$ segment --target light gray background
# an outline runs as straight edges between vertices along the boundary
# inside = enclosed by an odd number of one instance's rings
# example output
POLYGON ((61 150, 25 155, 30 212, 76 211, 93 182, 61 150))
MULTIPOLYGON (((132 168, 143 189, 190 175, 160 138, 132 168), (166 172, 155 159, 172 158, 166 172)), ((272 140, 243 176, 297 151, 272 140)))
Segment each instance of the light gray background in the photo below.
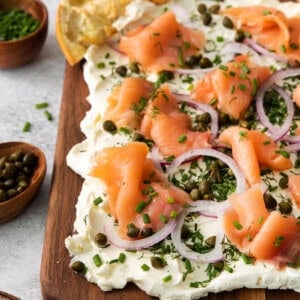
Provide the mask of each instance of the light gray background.
POLYGON ((55 17, 59 0, 45 0, 49 15, 49 28, 46 42, 39 56, 29 65, 15 69, 7 70, 0 70, 0 142, 17 141, 25 141, 40 147, 45 153, 47 160, 47 174, 41 190, 39 194, 28 208, 17 218, 9 222, 0 225, 0 291, 5 291, 23 299, 34 300, 41 299, 40 280, 40 268, 45 226, 51 182, 52 170, 62 90, 65 61, 55 38, 55 17), (51 122, 46 119, 43 111, 35 109, 35 103, 46 102, 50 105, 48 109, 52 114, 54 118, 51 122), (32 123, 32 128, 30 132, 25 133, 21 131, 26 120, 32 123))

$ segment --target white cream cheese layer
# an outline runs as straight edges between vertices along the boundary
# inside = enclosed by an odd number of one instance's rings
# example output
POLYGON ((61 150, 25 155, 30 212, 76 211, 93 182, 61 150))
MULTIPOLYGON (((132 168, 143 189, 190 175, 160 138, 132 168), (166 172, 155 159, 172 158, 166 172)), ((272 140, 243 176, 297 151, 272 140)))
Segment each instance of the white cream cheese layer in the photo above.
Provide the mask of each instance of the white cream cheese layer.
MULTIPOLYGON (((103 232, 106 221, 110 218, 105 209, 105 188, 100 181, 89 176, 96 154, 102 149, 107 147, 126 144, 130 140, 130 136, 119 132, 113 135, 104 131, 102 127, 102 117, 107 108, 107 100, 113 88, 122 78, 115 73, 115 67, 128 63, 128 58, 122 55, 111 46, 107 44, 100 47, 94 46, 90 47, 85 57, 84 77, 89 89, 89 95, 87 99, 91 106, 85 117, 80 124, 86 139, 72 148, 67 157, 67 164, 75 172, 84 178, 84 182, 76 206, 76 219, 74 225, 75 233, 66 238, 65 244, 72 258, 72 262, 77 261, 83 262, 87 269, 85 276, 87 280, 98 285, 104 291, 124 288, 128 282, 133 282, 146 293, 164 299, 193 299, 205 296, 211 292, 227 291, 244 287, 251 288, 292 289, 300 292, 300 268, 287 267, 283 270, 278 270, 271 263, 257 261, 253 264, 247 264, 241 259, 231 262, 227 271, 223 271, 215 278, 208 281, 207 264, 196 262, 191 262, 193 271, 187 274, 186 266, 176 253, 171 251, 164 256, 167 264, 164 268, 158 269, 151 267, 150 259, 155 254, 155 250, 127 251, 118 248, 112 245, 102 248, 95 243, 94 238, 97 233, 103 232), (102 261, 102 266, 96 266, 93 259, 97 253, 102 261), (121 253, 125 254, 125 260, 121 263, 117 259, 121 253), (96 205, 93 201, 100 196, 104 201, 96 205), (204 282, 197 287, 190 287, 193 282, 204 282), (150 266, 150 270, 144 271, 143 265, 150 266), (172 275, 171 280, 165 280, 168 275, 172 275)), ((211 58, 218 54, 227 41, 233 40, 234 31, 226 28, 220 24, 212 28, 203 25, 197 12, 197 6, 200 1, 181 0, 172 2, 159 8, 152 3, 142 0, 135 0, 128 7, 125 15, 119 18, 115 23, 115 27, 120 31, 124 31, 134 25, 145 22, 162 12, 166 6, 173 10, 178 20, 192 27, 204 31, 209 40, 207 47, 213 47, 212 51, 207 53, 211 58), (222 41, 216 42, 218 36, 223 37, 222 41)), ((288 17, 300 15, 300 4, 290 3, 280 3, 274 0, 229 0, 220 3, 224 8, 228 5, 239 6, 258 4, 275 7, 282 10, 288 17)), ((206 236, 213 235, 217 228, 217 222, 213 219, 201 216, 197 221, 201 227, 201 232, 206 236)), ((177 77, 171 84, 172 91, 178 91, 189 92, 192 87, 190 83, 184 83, 177 77)), ((270 58, 265 59, 257 58, 261 64, 281 66, 270 58)), ((147 79, 155 81, 157 75, 149 74, 147 79)), ((300 212, 294 206, 293 211, 294 215, 299 216, 300 212)), ((217 4, 215 1, 202 1, 209 5, 217 4)), ((167 239, 165 247, 171 243, 167 239)), ((220 58, 226 59, 226 55, 220 58)))

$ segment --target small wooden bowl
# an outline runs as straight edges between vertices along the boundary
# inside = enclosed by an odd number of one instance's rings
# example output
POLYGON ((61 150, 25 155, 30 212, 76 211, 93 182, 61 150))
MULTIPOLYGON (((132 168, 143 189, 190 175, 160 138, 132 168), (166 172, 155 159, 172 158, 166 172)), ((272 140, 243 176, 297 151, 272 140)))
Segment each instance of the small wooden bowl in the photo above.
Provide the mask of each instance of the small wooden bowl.
POLYGON ((37 156, 38 160, 34 170, 33 176, 31 178, 29 186, 22 192, 16 196, 10 199, 0 203, 0 223, 6 222, 14 218, 20 214, 29 204, 34 198, 39 191, 45 177, 47 164, 45 156, 43 152, 38 148, 30 144, 22 142, 9 142, 0 144, 0 157, 7 156, 16 151, 20 151, 24 153, 28 153, 33 152, 37 156))
POLYGON ((40 21, 40 27, 32 33, 25 37, 16 40, 6 41, 0 41, 0 68, 6 69, 11 68, 18 67, 28 63, 34 59, 40 51, 45 42, 47 36, 48 28, 48 12, 46 6, 39 0, 0 0, 0 10, 20 9, 27 12, 40 21))

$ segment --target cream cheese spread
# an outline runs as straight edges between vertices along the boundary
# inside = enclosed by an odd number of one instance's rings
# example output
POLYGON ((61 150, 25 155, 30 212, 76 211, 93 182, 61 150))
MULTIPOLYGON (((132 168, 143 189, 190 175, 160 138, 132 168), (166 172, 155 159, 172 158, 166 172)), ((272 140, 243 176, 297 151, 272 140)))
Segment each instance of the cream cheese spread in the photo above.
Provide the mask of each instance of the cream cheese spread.
MULTIPOLYGON (((292 289, 300 292, 300 267, 287 267, 282 270, 277 269, 272 263, 256 261, 252 264, 247 264, 242 258, 232 259, 227 268, 214 278, 210 278, 207 269, 208 265, 204 263, 191 262, 190 270, 175 251, 170 250, 163 256, 167 263, 165 267, 161 269, 152 268, 149 262, 154 253, 158 253, 160 249, 148 249, 136 251, 127 251, 111 245, 107 247, 99 247, 94 240, 96 234, 103 231, 104 225, 110 217, 105 209, 105 188, 101 182, 95 178, 89 176, 96 154, 104 148, 119 145, 124 145, 130 140, 130 136, 119 132, 113 135, 103 130, 102 125, 102 117, 107 108, 107 100, 114 86, 121 80, 115 71, 115 66, 123 65, 129 63, 128 58, 118 52, 109 43, 102 46, 91 46, 85 56, 84 77, 89 89, 87 100, 91 107, 80 125, 86 139, 72 148, 67 157, 67 163, 70 168, 85 179, 76 206, 76 219, 74 225, 74 234, 67 237, 65 243, 73 262, 82 261, 86 267, 85 276, 87 280, 99 286, 102 290, 107 291, 124 288, 128 282, 133 282, 147 294, 164 299, 194 299, 206 296, 209 293, 214 293, 236 289, 244 287, 249 288, 292 289), (101 264, 95 265, 94 256, 101 258, 101 264), (126 257, 122 261, 118 260, 121 252, 126 257), (95 203, 95 199, 101 197, 102 203, 95 203), (144 265, 151 267, 145 270, 144 265), (196 285, 191 283, 201 283, 196 285)), ((210 50, 206 54, 212 58, 221 51, 227 41, 233 40, 233 31, 226 28, 218 21, 215 26, 203 26, 197 13, 197 5, 201 2, 186 0, 171 1, 167 4, 159 7, 147 1, 141 0, 135 0, 127 6, 126 14, 115 22, 115 28, 119 31, 125 31, 132 26, 147 22, 159 14, 167 7, 176 13, 178 21, 203 31, 209 39, 207 46, 210 50)), ((223 2, 207 1, 202 2, 211 5, 218 3, 223 7, 230 6, 242 6, 256 4, 271 6, 281 10, 289 17, 300 15, 300 4, 289 2, 283 3, 273 0, 227 0, 223 2)), ((198 220, 201 231, 205 236, 211 236, 217 229, 218 223, 212 218, 201 216, 198 220)), ((170 84, 173 91, 183 91, 188 92, 191 88, 191 83, 184 83, 176 77, 170 84)), ((280 63, 276 62, 271 58, 255 57, 260 63, 280 67, 280 63)), ((300 211, 293 206, 293 213, 296 217, 300 215, 300 211)), ((147 79, 156 81, 156 74, 149 74, 147 79)), ((167 239, 164 243, 166 250, 171 242, 167 239)))

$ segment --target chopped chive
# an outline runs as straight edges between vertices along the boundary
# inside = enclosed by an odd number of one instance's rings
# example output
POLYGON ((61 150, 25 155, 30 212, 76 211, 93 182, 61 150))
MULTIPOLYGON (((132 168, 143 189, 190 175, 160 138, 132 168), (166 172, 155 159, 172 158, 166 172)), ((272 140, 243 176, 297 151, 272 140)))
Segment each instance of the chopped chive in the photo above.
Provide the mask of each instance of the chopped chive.
POLYGON ((47 120, 52 121, 53 119, 53 117, 51 113, 47 110, 45 110, 44 113, 47 119, 47 120))
POLYGON ((142 219, 143 217, 143 221, 146 225, 147 224, 151 223, 151 220, 149 214, 145 213, 144 215, 143 213, 142 219))
POLYGON ((227 71, 228 70, 228 66, 224 65, 220 65, 219 68, 220 69, 224 71, 227 71))
POLYGON ((102 69, 106 67, 104 66, 106 66, 104 62, 100 62, 97 64, 97 68, 102 69))
POLYGON ((43 102, 35 104, 35 108, 38 109, 43 109, 48 107, 50 105, 46 102, 43 102))
POLYGON ((252 89, 252 94, 253 96, 256 95, 259 85, 257 78, 255 78, 251 81, 252 89))
POLYGON ((150 268, 147 264, 143 264, 141 267, 142 270, 145 271, 149 271, 150 269, 150 268))
POLYGON ((271 141, 269 140, 267 140, 263 142, 263 145, 267 145, 271 143, 271 141))
POLYGON ((176 218, 178 214, 178 212, 174 210, 170 212, 170 218, 176 218))
POLYGON ((233 225, 237 230, 241 230, 243 227, 238 221, 234 221, 233 224, 233 225))
POLYGON ((31 123, 27 121, 27 123, 26 121, 23 127, 23 132, 29 132, 31 128, 31 123))
POLYGON ((281 52, 286 53, 286 46, 282 44, 280 47, 281 48, 281 52))
POLYGON ((124 263, 126 259, 126 255, 125 254, 121 252, 119 255, 118 260, 120 263, 124 263))
POLYGON ((213 106, 214 105, 216 104, 218 100, 216 99, 218 98, 214 98, 210 100, 209 104, 213 106))
POLYGON ((295 43, 291 43, 290 46, 291 49, 295 50, 299 48, 299 46, 295 43))
POLYGON ((241 255, 241 257, 242 259, 245 264, 253 264, 254 260, 255 259, 249 256, 244 253, 241 255))
POLYGON ((225 268, 223 269, 230 273, 233 273, 233 268, 229 266, 229 265, 225 263, 223 268, 225 268))
POLYGON ((242 91, 248 90, 247 89, 246 85, 240 83, 239 85, 238 83, 238 88, 242 91))
POLYGON ((166 216, 162 215, 159 216, 159 217, 162 222, 166 224, 167 222, 168 224, 168 220, 166 216))
POLYGON ((181 135, 180 137, 179 135, 178 142, 180 143, 184 143, 186 141, 187 137, 186 135, 181 135))
POLYGON ((102 261, 101 257, 97 254, 96 253, 93 257, 93 261, 96 266, 99 267, 101 266, 103 262, 102 261))
POLYGON ((258 220, 258 224, 261 225, 262 224, 264 219, 263 216, 260 216, 258 220))
POLYGON ((239 134, 240 136, 245 137, 247 136, 247 132, 245 131, 240 131, 239 134))
POLYGON ((171 162, 176 158, 174 157, 176 156, 172 155, 170 156, 166 158, 165 157, 166 162, 171 162))
POLYGON ((273 243, 274 247, 279 247, 282 243, 285 238, 284 236, 276 236, 274 242, 273 243))
POLYGON ((175 202, 174 198, 172 197, 168 197, 166 200, 167 203, 170 204, 174 204, 175 202))
POLYGON ((286 158, 290 158, 290 153, 286 151, 282 150, 276 150, 276 154, 277 153, 281 155, 286 158))
POLYGON ((147 205, 147 203, 143 201, 140 201, 136 207, 135 210, 136 212, 141 213, 143 210, 147 205))
POLYGON ((103 200, 100 196, 98 197, 93 200, 93 204, 97 206, 98 205, 103 202, 103 200))
POLYGON ((163 282, 166 282, 164 283, 171 281, 172 279, 172 275, 170 274, 168 275, 163 278, 163 282))
POLYGON ((229 70, 229 74, 232 78, 233 77, 237 74, 235 72, 231 70, 230 72, 229 70))

